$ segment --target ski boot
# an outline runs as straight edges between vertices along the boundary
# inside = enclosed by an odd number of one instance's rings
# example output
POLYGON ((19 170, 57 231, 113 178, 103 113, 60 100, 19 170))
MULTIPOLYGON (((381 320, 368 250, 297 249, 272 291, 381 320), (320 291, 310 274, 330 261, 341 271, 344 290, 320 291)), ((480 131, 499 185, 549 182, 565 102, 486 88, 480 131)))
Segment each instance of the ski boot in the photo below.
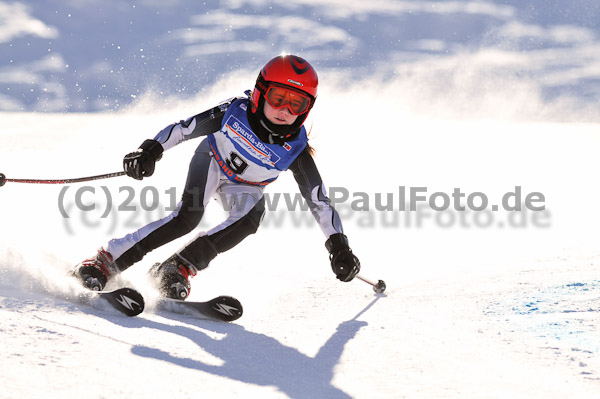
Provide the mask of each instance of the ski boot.
POLYGON ((148 273, 152 279, 157 289, 166 297, 174 299, 184 300, 188 297, 191 290, 189 279, 197 274, 197 268, 184 260, 177 254, 175 254, 162 263, 155 263, 151 268, 148 273))
POLYGON ((80 278, 84 286, 89 289, 95 291, 102 291, 106 285, 111 276, 118 274, 119 270, 113 259, 112 255, 100 247, 96 255, 83 261, 74 268, 73 273, 75 277, 80 278))

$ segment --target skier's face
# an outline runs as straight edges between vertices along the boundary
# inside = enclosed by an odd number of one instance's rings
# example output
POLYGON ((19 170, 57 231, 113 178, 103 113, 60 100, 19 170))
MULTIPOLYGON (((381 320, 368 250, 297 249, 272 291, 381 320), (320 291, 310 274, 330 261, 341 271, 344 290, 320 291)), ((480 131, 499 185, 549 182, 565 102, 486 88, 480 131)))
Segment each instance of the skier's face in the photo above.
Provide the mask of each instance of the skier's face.
POLYGON ((264 114, 267 119, 272 123, 278 125, 290 125, 294 123, 297 119, 297 115, 292 115, 287 107, 279 108, 277 109, 272 107, 269 103, 265 101, 264 108, 264 114))

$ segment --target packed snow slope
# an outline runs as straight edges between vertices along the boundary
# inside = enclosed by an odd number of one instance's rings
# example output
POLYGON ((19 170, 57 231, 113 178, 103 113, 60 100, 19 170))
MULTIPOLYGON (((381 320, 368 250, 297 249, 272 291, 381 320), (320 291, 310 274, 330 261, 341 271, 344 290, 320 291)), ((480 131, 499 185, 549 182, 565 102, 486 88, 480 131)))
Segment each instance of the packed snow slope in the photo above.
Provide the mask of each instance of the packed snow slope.
MULTIPOLYGON (((153 252, 123 274, 122 284, 134 285, 146 295, 150 309, 132 320, 109 311, 71 303, 58 295, 76 290, 64 273, 113 237, 122 235, 168 212, 173 190, 180 192, 191 155, 199 141, 186 142, 164 154, 153 177, 139 182, 125 177, 68 186, 7 184, 1 189, 0 315, 3 347, 1 397, 167 397, 355 398, 508 397, 536 398, 595 397, 600 386, 598 238, 598 185, 592 171, 598 170, 598 126, 591 124, 421 118, 403 110, 393 101, 399 88, 387 86, 362 91, 325 84, 313 120, 313 144, 317 149, 316 159, 328 188, 335 193, 351 244, 362 263, 364 277, 385 280, 389 289, 379 297, 363 282, 338 283, 330 269, 322 235, 308 212, 286 205, 298 191, 288 173, 267 189, 272 201, 281 194, 279 205, 271 207, 258 233, 219 257, 193 280, 192 299, 208 299, 220 294, 234 295, 244 303, 245 314, 237 323, 223 324, 154 312, 152 306, 153 293, 145 279, 146 270, 184 245, 194 233, 153 252), (438 211, 421 206, 418 211, 400 211, 399 188, 426 187, 428 195, 438 192, 486 193, 496 205, 504 193, 514 191, 519 185, 523 193, 541 192, 545 200, 545 211, 438 211), (394 210, 378 210, 374 203, 392 196, 394 210)), ((169 123, 211 106, 217 94, 172 109, 122 112, 111 114, 3 114, 1 169, 8 177, 59 178, 93 175, 120 170, 122 156, 169 123)), ((223 210, 214 202, 198 232, 223 219, 223 210)), ((215 87, 215 93, 235 94, 245 86, 229 81, 215 87)))
POLYGON ((11 178, 62 179, 118 172, 124 156, 170 123, 187 118, 251 87, 260 67, 281 50, 299 54, 314 62, 321 80, 318 100, 307 123, 319 168, 366 278, 387 281, 387 292, 377 296, 364 281, 338 282, 331 271, 322 233, 297 198, 298 188, 288 172, 267 188, 268 210, 259 232, 217 258, 193 280, 191 299, 204 300, 226 293, 244 304, 244 317, 233 323, 218 323, 155 311, 146 272, 153 263, 163 261, 200 232, 222 221, 225 213, 213 202, 197 230, 150 253, 113 283, 137 287, 146 297, 148 309, 135 319, 121 316, 105 306, 89 307, 64 299, 82 289, 66 276, 68 270, 114 237, 120 237, 170 212, 182 193, 190 158, 201 139, 189 141, 165 153, 153 176, 140 182, 124 177, 70 185, 5 184, 0 190, 0 398, 128 397, 287 398, 597 398, 600 391, 600 212, 598 83, 598 4, 591 1, 571 1, 568 8, 542 1, 425 1, 341 2, 336 0, 275 2, 269 7, 257 1, 207 2, 190 7, 185 1, 147 1, 131 5, 93 1, 0 2, 0 172, 11 178), (418 205, 410 210, 411 190, 418 205))

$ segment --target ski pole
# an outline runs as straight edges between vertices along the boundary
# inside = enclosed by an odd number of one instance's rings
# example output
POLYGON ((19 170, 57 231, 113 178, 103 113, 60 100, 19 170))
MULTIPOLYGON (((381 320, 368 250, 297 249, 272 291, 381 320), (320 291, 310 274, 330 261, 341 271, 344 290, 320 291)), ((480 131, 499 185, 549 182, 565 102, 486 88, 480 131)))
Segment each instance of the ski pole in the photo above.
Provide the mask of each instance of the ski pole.
POLYGON ((114 173, 85 177, 68 179, 11 179, 7 178, 3 173, 0 173, 0 187, 4 185, 7 182, 20 183, 43 184, 66 184, 83 182, 122 176, 126 174, 125 172, 118 172, 114 173))
POLYGON ((373 287, 374 292, 378 293, 382 293, 386 290, 386 285, 384 281, 379 279, 377 283, 375 283, 366 278, 362 276, 357 274, 356 277, 362 281, 369 284, 373 287))

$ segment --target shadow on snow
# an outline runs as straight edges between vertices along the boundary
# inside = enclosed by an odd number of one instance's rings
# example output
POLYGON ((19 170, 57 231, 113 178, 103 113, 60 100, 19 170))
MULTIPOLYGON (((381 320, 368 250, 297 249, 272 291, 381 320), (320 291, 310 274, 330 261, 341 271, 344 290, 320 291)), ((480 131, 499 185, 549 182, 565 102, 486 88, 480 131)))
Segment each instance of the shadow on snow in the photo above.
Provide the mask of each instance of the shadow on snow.
POLYGON ((278 390, 295 399, 318 397, 332 399, 346 399, 352 397, 342 390, 332 385, 334 370, 343 352, 345 345, 354 338, 359 330, 368 323, 356 319, 379 300, 380 295, 351 320, 343 322, 338 326, 335 332, 320 349, 315 357, 310 357, 291 347, 284 345, 277 340, 266 335, 248 331, 240 325, 214 322, 202 322, 202 328, 220 334, 224 334, 224 338, 217 340, 200 331, 184 326, 174 326, 148 321, 149 327, 186 337, 211 354, 221 359, 225 363, 219 366, 211 365, 192 358, 177 357, 159 349, 139 345, 132 347, 132 353, 142 357, 158 359, 184 367, 205 372, 243 382, 264 386, 275 386, 278 390))

